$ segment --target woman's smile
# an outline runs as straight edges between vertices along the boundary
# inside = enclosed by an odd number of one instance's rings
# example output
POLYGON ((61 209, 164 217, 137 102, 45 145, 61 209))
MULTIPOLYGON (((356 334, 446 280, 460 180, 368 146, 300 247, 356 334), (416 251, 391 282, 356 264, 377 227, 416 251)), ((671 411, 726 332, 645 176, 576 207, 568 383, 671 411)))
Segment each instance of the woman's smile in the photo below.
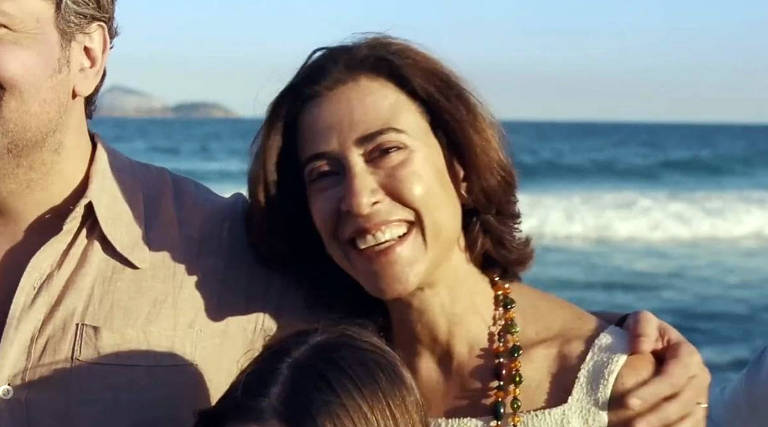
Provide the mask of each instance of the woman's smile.
POLYGON ((387 248, 391 247, 401 241, 404 236, 409 232, 411 227, 407 222, 401 221, 387 223, 382 225, 368 230, 364 229, 356 233, 351 240, 354 246, 360 251, 368 253, 375 253, 380 252, 387 248))

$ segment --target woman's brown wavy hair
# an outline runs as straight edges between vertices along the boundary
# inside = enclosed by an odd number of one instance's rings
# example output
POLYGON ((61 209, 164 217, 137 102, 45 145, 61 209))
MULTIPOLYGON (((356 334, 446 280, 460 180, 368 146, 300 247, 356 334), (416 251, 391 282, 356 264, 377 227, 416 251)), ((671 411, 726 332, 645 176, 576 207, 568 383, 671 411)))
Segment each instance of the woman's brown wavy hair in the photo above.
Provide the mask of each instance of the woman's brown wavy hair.
POLYGON ((302 279, 321 279, 311 286, 318 291, 314 295, 339 308, 371 314, 376 306, 358 285, 337 266, 326 253, 310 217, 297 149, 298 120, 308 103, 357 78, 368 76, 384 79, 398 87, 422 108, 448 162, 455 161, 463 168, 466 191, 460 197, 463 207, 463 228, 468 254, 475 265, 487 273, 495 272, 516 280, 532 260, 533 254, 530 239, 521 235, 517 194, 517 179, 510 159, 505 152, 504 134, 499 125, 478 99, 464 86, 459 78, 436 59, 405 41, 387 36, 374 35, 350 43, 315 49, 271 105, 254 143, 255 153, 249 174, 249 194, 251 201, 251 231, 254 244, 270 260, 284 271, 297 273, 302 279))

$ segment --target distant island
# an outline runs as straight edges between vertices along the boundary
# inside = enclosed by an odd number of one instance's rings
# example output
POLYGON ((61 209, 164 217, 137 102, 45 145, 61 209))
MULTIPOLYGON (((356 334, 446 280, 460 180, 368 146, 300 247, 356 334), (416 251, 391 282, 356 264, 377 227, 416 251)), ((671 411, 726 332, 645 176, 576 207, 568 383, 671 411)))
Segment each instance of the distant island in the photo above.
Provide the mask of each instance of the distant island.
POLYGON ((239 117, 233 111, 217 103, 205 102, 189 102, 169 105, 158 98, 151 95, 134 89, 121 86, 113 86, 101 93, 98 98, 95 116, 100 117, 123 117, 146 118, 230 118, 239 117))

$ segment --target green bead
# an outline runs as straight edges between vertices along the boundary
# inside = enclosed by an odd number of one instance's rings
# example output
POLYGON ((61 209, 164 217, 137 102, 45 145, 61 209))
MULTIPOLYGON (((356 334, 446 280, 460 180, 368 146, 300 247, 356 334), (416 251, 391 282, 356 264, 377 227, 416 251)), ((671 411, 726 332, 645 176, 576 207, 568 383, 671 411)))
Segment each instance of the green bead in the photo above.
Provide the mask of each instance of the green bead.
POLYGON ((493 413, 494 420, 500 423, 501 422, 503 421, 505 414, 504 402, 500 400, 496 400, 492 405, 493 413))
POLYGON ((512 375, 511 382, 517 387, 519 387, 523 382, 523 378, 522 374, 518 371, 517 371, 512 375))
POLYGON ((520 329, 516 322, 514 321, 510 321, 504 324, 504 330, 506 333, 514 335, 519 334, 520 330, 520 329))
POLYGON ((523 353, 523 349, 521 345, 519 344, 513 344, 515 345, 511 346, 508 352, 509 357, 513 359, 517 359, 521 357, 523 353))
POLYGON ((502 304, 501 304, 503 309, 508 311, 514 309, 516 306, 516 302, 511 296, 505 295, 502 299, 502 304))
POLYGON ((510 403, 510 407, 515 413, 520 411, 522 407, 522 403, 520 399, 516 397, 514 397, 510 403))
POLYGON ((503 308, 505 300, 510 297, 508 295, 502 294, 495 294, 494 297, 494 304, 497 309, 499 308, 503 308))

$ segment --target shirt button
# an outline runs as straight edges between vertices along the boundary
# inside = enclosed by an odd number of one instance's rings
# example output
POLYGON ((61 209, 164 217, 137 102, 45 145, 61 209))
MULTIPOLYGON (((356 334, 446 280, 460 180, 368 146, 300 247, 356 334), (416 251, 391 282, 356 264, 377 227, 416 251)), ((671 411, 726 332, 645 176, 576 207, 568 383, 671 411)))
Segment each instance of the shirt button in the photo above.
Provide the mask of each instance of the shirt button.
POLYGON ((13 397, 14 393, 13 387, 11 385, 7 384, 7 385, 0 386, 0 398, 4 399, 5 400, 9 400, 13 397))

